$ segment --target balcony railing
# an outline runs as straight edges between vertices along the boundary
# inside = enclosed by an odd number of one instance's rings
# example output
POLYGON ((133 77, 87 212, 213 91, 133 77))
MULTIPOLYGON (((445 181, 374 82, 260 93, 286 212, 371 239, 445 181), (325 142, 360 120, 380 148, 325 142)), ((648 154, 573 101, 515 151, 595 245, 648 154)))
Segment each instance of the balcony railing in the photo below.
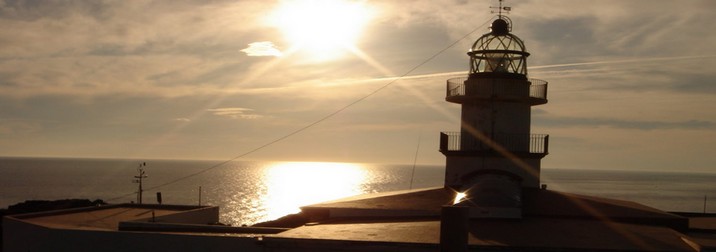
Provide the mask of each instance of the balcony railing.
POLYGON ((511 98, 520 97, 529 98, 530 103, 535 104, 543 104, 547 102, 547 81, 536 79, 529 79, 528 82, 530 83, 528 92, 527 94, 524 85, 518 85, 524 82, 521 80, 502 80, 498 82, 488 81, 479 81, 471 82, 469 85, 464 82, 469 78, 463 77, 447 79, 446 99, 449 101, 457 101, 466 98, 488 99, 489 98, 511 98))
POLYGON ((515 153, 520 153, 539 154, 544 155, 548 154, 549 135, 543 134, 497 134, 491 139, 485 141, 481 141, 474 137, 470 136, 464 136, 459 132, 441 132, 440 137, 440 151, 444 153, 447 152, 493 152, 497 149, 503 149, 515 153))

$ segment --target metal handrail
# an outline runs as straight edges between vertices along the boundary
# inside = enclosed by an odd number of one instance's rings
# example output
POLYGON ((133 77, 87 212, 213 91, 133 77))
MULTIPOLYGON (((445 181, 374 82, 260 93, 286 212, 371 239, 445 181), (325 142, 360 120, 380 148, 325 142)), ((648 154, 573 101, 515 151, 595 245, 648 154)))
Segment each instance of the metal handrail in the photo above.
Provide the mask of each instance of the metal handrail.
POLYGON ((543 134, 497 134, 490 139, 493 143, 488 143, 481 141, 474 137, 470 136, 464 136, 459 132, 440 132, 440 151, 490 151, 494 150, 493 145, 498 145, 507 150, 513 152, 525 152, 533 154, 548 154, 549 135, 543 134))

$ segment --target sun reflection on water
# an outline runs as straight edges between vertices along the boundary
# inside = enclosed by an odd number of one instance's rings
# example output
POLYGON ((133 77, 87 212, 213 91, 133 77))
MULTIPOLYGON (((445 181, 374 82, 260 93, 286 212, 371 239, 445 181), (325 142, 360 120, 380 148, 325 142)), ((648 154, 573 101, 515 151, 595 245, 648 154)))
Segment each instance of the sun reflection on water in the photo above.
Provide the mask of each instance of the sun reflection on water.
POLYGON ((346 163, 304 162, 283 162, 271 165, 264 170, 264 180, 266 184, 266 194, 262 195, 261 200, 266 210, 265 220, 273 220, 289 214, 300 212, 299 207, 363 193, 361 186, 367 176, 365 167, 358 164, 346 163))

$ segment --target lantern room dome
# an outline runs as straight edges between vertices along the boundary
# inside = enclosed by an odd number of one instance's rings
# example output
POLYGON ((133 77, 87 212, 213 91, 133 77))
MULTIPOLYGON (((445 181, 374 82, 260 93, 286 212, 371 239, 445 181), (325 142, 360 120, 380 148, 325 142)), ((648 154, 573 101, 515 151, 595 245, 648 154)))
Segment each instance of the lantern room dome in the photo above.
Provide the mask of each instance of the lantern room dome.
POLYGON ((510 32, 510 28, 509 24, 506 20, 502 18, 498 18, 492 22, 491 27, 490 25, 491 34, 498 35, 504 35, 510 32))
POLYGON ((520 75, 526 79, 527 72, 526 59, 529 55, 525 48, 524 43, 520 38, 510 33, 511 29, 511 23, 508 17, 503 16, 499 16, 492 24, 490 28, 491 32, 483 35, 475 41, 472 47, 468 53, 470 57, 471 75, 498 74, 507 74, 520 75))

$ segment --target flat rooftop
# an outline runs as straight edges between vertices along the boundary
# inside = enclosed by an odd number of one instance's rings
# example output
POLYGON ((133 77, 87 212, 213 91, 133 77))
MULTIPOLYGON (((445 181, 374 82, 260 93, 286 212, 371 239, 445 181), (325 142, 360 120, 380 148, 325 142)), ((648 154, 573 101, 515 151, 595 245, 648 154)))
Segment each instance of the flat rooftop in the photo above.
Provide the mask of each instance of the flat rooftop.
MULTIPOLYGON (((17 221, 53 229, 103 231, 135 231, 206 236, 249 238, 241 241, 253 248, 261 247, 273 251, 437 251, 440 243, 440 214, 442 206, 451 205, 456 192, 445 188, 428 188, 405 191, 364 195, 303 207, 304 213, 314 221, 293 229, 214 226, 204 224, 215 215, 218 221, 218 207, 200 206, 146 205, 127 204, 92 207, 9 216, 17 221), (149 221, 154 216, 158 222, 149 221)), ((519 219, 470 219, 468 223, 468 245, 470 250, 577 251, 713 251, 716 247, 716 214, 677 214, 664 212, 638 203, 543 190, 523 191, 523 217, 519 219)))
POLYGON ((196 209, 206 208, 205 207, 158 205, 144 205, 123 204, 119 205, 112 205, 65 210, 26 214, 11 216, 14 218, 33 224, 50 228, 72 229, 79 230, 106 230, 117 231, 120 222, 140 220, 169 215, 196 209))
MULTIPOLYGON (((695 251, 685 240, 684 235, 670 228, 589 220, 566 220, 539 218, 526 218, 519 220, 471 220, 469 227, 469 246, 480 248, 540 250, 551 249, 621 251, 695 251)), ((437 248, 440 238, 440 220, 406 221, 362 220, 358 221, 339 221, 301 227, 272 236, 263 238, 267 242, 287 242, 298 239, 308 243, 312 241, 323 244, 333 242, 339 243, 348 241, 357 242, 411 244, 437 248)))
MULTIPOLYGON (((618 200, 539 189, 526 189, 522 194, 523 217, 519 219, 470 219, 469 224, 469 246, 473 249, 518 249, 526 251, 562 250, 601 251, 710 251, 716 247, 716 215, 698 214, 694 216, 666 212, 634 202, 618 200)), ((305 246, 303 252, 328 247, 340 248, 343 241, 357 246, 368 244, 385 246, 375 251, 390 251, 400 246, 408 246, 418 251, 430 251, 438 249, 440 236, 440 212, 442 206, 451 205, 456 193, 448 188, 429 188, 406 191, 365 195, 302 207, 303 212, 315 222, 307 225, 264 238, 278 247, 300 239, 305 246)))
MULTIPOLYGON (((633 202, 581 195, 548 190, 534 189, 523 190, 522 209, 524 217, 539 217, 581 219, 618 221, 623 222, 657 224, 678 229, 687 229, 690 222, 687 218, 633 202)), ((440 216, 441 206, 452 205, 456 194, 452 189, 439 187, 387 193, 371 194, 307 206, 300 208, 306 213, 318 219, 348 217, 435 217, 440 216)))

